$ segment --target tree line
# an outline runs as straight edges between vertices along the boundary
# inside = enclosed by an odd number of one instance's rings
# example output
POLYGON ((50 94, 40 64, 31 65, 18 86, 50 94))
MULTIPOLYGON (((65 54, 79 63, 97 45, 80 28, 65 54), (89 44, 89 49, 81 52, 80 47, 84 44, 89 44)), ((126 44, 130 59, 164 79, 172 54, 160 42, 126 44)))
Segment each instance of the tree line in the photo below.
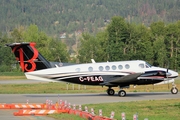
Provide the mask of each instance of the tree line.
POLYGON ((16 60, 14 55, 9 47, 5 47, 5 44, 8 44, 22 42, 34 42, 36 43, 36 47, 40 53, 42 53, 45 58, 50 61, 54 61, 58 62, 65 61, 67 62, 69 60, 69 56, 66 44, 59 40, 48 36, 43 32, 38 29, 38 26, 34 25, 31 25, 27 28, 26 28, 22 26, 18 28, 15 28, 10 34, 0 34, 0 70, 1 72, 8 71, 20 71, 19 66, 16 60))
POLYGON ((8 34, 0 34, 0 71, 17 71, 17 65, 14 56, 11 52, 10 48, 4 47, 6 43, 21 42, 30 42, 32 41, 37 43, 37 48, 47 60, 51 61, 62 62, 69 62, 84 63, 91 62, 92 57, 96 62, 114 61, 129 60, 144 60, 155 66, 158 66, 172 69, 178 71, 180 68, 180 52, 179 48, 180 44, 180 21, 172 23, 166 24, 163 22, 155 22, 151 23, 149 27, 142 24, 135 24, 127 22, 123 17, 118 16, 114 16, 106 26, 104 29, 94 34, 87 32, 83 33, 77 44, 78 48, 76 52, 77 57, 70 59, 67 47, 65 43, 59 39, 55 39, 47 35, 42 31, 39 30, 37 25, 31 25, 27 28, 22 26, 18 28, 13 29, 10 35, 8 34))
POLYGON ((85 32, 82 36, 80 48, 78 52, 78 57, 81 62, 90 62, 90 58, 94 58, 97 62, 100 61, 110 61, 133 60, 144 60, 155 66, 159 66, 176 70, 179 70, 180 64, 180 48, 179 50, 180 42, 180 21, 174 22, 175 23, 166 24, 163 22, 155 22, 151 23, 149 28, 142 24, 136 25, 138 24, 131 24, 126 22, 124 18, 116 16, 111 19, 111 22, 107 25, 105 30, 97 33, 95 36, 85 32))

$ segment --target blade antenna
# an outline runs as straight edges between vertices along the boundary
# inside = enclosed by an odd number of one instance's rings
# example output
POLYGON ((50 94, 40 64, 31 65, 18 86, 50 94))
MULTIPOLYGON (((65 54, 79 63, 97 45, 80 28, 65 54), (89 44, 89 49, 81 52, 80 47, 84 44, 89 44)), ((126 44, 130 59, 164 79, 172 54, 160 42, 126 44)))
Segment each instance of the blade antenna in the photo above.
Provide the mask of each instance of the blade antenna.
POLYGON ((169 82, 168 73, 169 65, 169 61, 167 61, 167 69, 166 73, 167 77, 166 75, 168 82, 168 90, 169 88, 169 82))

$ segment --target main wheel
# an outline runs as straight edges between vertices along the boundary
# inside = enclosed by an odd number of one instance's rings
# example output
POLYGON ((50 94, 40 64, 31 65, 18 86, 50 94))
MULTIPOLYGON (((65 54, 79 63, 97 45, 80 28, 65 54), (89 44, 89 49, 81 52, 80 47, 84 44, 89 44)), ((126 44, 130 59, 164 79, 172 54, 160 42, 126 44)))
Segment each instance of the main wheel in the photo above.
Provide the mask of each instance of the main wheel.
POLYGON ((112 89, 107 89, 108 96, 109 95, 114 95, 115 91, 112 89))
POLYGON ((173 94, 177 94, 178 93, 178 89, 175 87, 171 89, 171 93, 173 94))
POLYGON ((124 90, 120 90, 118 93, 119 96, 122 97, 126 96, 126 92, 124 90))

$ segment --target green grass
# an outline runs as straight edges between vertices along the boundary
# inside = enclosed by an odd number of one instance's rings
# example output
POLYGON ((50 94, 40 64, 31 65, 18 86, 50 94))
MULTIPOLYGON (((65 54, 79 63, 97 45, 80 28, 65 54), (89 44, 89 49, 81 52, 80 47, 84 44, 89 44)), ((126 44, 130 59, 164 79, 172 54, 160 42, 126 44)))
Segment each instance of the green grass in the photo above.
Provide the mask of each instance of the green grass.
MULTIPOLYGON (((69 85, 65 83, 61 82, 56 83, 58 82, 52 83, 54 82, 50 82, 48 83, 27 84, 0 84, 0 94, 36 94, 43 93, 41 94, 52 93, 58 93, 56 94, 63 93, 99 93, 106 92, 107 88, 108 87, 103 87, 103 88, 99 86, 85 86, 74 84, 74 90, 73 88, 73 84, 69 84, 69 85), (68 89, 67 91, 67 87, 68 85, 68 89)), ((168 86, 170 86, 169 89, 167 84, 164 85, 157 85, 159 86, 148 85, 136 86, 136 88, 135 88, 132 86, 131 85, 129 89, 124 89, 128 92, 169 92, 171 88, 171 84, 168 86)), ((176 83, 177 88, 180 88, 180 80, 177 80, 176 83)), ((114 91, 119 91, 119 88, 116 87, 112 89, 116 90, 114 91)))
MULTIPOLYGON (((180 116, 179 112, 180 110, 180 99, 173 99, 169 100, 157 100, 141 101, 123 102, 111 103, 93 104, 87 104, 82 106, 83 109, 86 105, 87 106, 89 110, 89 112, 92 107, 94 110, 96 115, 100 114, 99 113, 99 109, 102 109, 102 112, 103 116, 110 117, 111 112, 114 111, 115 113, 114 119, 119 120, 121 119, 121 113, 124 112, 125 112, 126 118, 126 120, 132 120, 134 114, 138 114, 138 116, 139 120, 143 120, 146 118, 148 118, 150 120, 179 120, 180 116)), ((66 114, 53 114, 48 116, 61 120, 83 120, 85 119, 81 118, 78 116, 66 114)))
POLYGON ((120 120, 121 118, 121 113, 124 112, 125 112, 126 116, 126 120, 132 120, 134 114, 138 113, 138 116, 139 120, 144 120, 144 118, 148 118, 150 120, 179 120, 180 118, 180 99, 174 99, 170 100, 158 100, 140 101, 124 102, 110 103, 94 104, 82 105, 84 106, 88 106, 89 110, 90 108, 94 108, 96 114, 98 114, 99 109, 102 109, 103 111, 103 116, 111 117, 110 116, 112 110, 113 112, 114 110, 115 114, 114 118, 120 120))
POLYGON ((24 73, 22 72, 0 72, 0 76, 24 76, 24 73))
POLYGON ((98 86, 78 86, 80 85, 75 84, 73 90, 73 84, 67 84, 62 82, 56 83, 51 82, 49 83, 45 83, 29 84, 0 84, 0 94, 36 94, 40 93, 44 94, 49 93, 81 93, 92 93, 105 92, 107 88, 105 87, 101 89, 98 89, 102 87, 98 86), (67 87, 68 85, 68 89, 67 91, 67 87), (80 87, 80 90, 79 88, 80 87))
POLYGON ((88 120, 84 118, 82 118, 76 115, 72 115, 71 113, 71 115, 66 113, 61 113, 63 114, 52 114, 48 116, 51 117, 52 117, 58 120, 88 120))
POLYGON ((0 72, 0 80, 17 80, 18 78, 18 80, 22 79, 26 79, 26 78, 23 72, 0 72))

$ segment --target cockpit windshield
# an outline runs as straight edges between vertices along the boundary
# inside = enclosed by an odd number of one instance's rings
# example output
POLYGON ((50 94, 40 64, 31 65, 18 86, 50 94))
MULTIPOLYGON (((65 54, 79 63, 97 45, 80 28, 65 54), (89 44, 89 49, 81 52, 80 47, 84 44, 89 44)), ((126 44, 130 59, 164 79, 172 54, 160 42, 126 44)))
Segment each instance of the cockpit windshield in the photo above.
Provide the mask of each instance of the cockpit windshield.
POLYGON ((150 65, 147 61, 146 64, 146 68, 149 68, 153 66, 151 65, 150 65))

